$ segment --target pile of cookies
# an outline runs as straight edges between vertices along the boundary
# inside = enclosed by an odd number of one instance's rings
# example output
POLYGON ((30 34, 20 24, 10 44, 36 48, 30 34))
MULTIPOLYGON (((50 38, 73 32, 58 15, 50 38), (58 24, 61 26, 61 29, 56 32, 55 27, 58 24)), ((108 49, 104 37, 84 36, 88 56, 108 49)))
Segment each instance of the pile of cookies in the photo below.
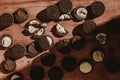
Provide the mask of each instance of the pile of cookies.
MULTIPOLYGON (((31 58, 32 58, 44 51, 49 50, 49 51, 43 54, 40 59, 41 63, 45 66, 49 67, 56 63, 56 59, 57 59, 55 54, 51 50, 53 46, 56 46, 57 51, 64 55, 68 55, 69 56, 64 57, 61 62, 62 68, 67 72, 72 72, 78 67, 81 73, 82 73, 86 74, 91 72, 93 68, 93 64, 91 60, 89 59, 84 59, 80 61, 79 60, 79 65, 77 66, 78 63, 74 57, 67 54, 70 52, 71 48, 77 51, 83 49, 86 42, 85 37, 82 35, 77 33, 81 32, 76 30, 74 36, 69 39, 65 39, 61 40, 55 44, 54 45, 54 41, 52 37, 48 35, 44 35, 45 31, 45 29, 47 26, 49 22, 53 21, 57 23, 53 28, 51 30, 52 33, 55 37, 60 38, 65 36, 70 31, 67 31, 64 27, 59 24, 58 23, 59 21, 70 20, 77 22, 84 20, 85 20, 83 24, 79 25, 79 26, 85 34, 91 34, 95 32, 96 28, 96 23, 91 19, 93 19, 100 16, 104 13, 105 9, 105 7, 103 3, 99 1, 94 1, 91 5, 84 7, 86 6, 79 6, 73 9, 73 5, 71 0, 60 0, 60 1, 53 5, 48 6, 47 8, 41 11, 36 15, 36 19, 31 20, 25 24, 24 29, 22 33, 26 36, 31 36, 30 38, 34 40, 34 41, 25 46, 21 45, 23 44, 18 44, 12 45, 13 40, 12 37, 6 34, 1 37, 0 40, 0 45, 3 49, 7 49, 4 55, 5 55, 5 60, 1 63, 3 72, 5 73, 9 73, 15 70, 16 66, 15 60, 17 60, 23 57, 24 56, 31 58)), ((13 22, 17 24, 24 23, 22 22, 26 21, 29 16, 29 14, 25 8, 20 8, 14 12, 13 15, 9 14, 10 13, 5 13, 0 16, 0 30, 3 30, 10 26, 13 22)), ((30 76, 32 80, 42 80, 44 77, 45 73, 44 69, 40 66, 33 66, 30 71, 30 76)), ((63 76, 63 70, 58 66, 54 66, 49 69, 48 73, 48 77, 52 80, 61 80, 63 76)), ((92 59, 96 62, 101 62, 103 61, 105 56, 105 52, 103 48, 101 47, 96 47, 91 50, 91 55, 92 59)), ((96 42, 100 45, 106 45, 110 38, 107 33, 103 32, 98 32, 95 36, 95 38, 96 42)), ((19 72, 15 72, 8 77, 8 80, 24 80, 24 78, 23 74, 19 72)), ((114 59, 113 63, 110 64, 114 64, 114 62, 118 63, 119 64, 118 60, 114 59)), ((119 65, 116 65, 116 69, 118 69, 119 65)), ((109 67, 108 64, 107 67, 109 67)))

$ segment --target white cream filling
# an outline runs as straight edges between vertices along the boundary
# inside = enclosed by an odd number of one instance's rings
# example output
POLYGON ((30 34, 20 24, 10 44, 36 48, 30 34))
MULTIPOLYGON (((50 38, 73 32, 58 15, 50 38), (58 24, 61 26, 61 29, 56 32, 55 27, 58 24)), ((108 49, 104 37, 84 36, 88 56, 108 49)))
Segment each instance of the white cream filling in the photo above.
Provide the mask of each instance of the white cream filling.
POLYGON ((31 33, 35 33, 37 30, 34 26, 30 25, 29 27, 28 25, 28 32, 31 33))
POLYGON ((41 22, 41 27, 46 28, 48 24, 44 22, 42 24, 41 22))
POLYGON ((14 75, 9 79, 11 80, 15 80, 20 78, 20 76, 15 74, 16 75, 14 75))
POLYGON ((50 45, 51 46, 53 42, 52 38, 48 36, 46 36, 47 39, 50 45))
POLYGON ((65 34, 66 32, 66 30, 59 24, 57 24, 56 27, 57 32, 60 33, 65 34))
POLYGON ((10 46, 12 43, 12 39, 10 37, 6 36, 2 38, 2 46, 6 48, 10 46))
POLYGON ((88 62, 82 62, 79 67, 80 71, 83 73, 89 73, 92 69, 92 65, 88 62))
POLYGON ((103 55, 102 51, 96 50, 98 51, 94 51, 93 55, 93 59, 97 62, 99 62, 103 61, 104 57, 104 53, 103 55))
POLYGON ((62 14, 59 18, 59 20, 67 20, 71 19, 70 15, 66 14, 62 14))
POLYGON ((84 8, 80 8, 76 11, 76 15, 81 19, 86 19, 87 17, 88 11, 84 8))
POLYGON ((38 20, 34 19, 30 21, 29 24, 32 25, 40 25, 40 22, 38 20))
POLYGON ((100 44, 105 44, 107 39, 107 35, 104 33, 100 33, 96 35, 96 39, 98 40, 100 44))
POLYGON ((43 35, 44 31, 44 29, 42 27, 39 31, 34 34, 35 36, 39 36, 43 35))

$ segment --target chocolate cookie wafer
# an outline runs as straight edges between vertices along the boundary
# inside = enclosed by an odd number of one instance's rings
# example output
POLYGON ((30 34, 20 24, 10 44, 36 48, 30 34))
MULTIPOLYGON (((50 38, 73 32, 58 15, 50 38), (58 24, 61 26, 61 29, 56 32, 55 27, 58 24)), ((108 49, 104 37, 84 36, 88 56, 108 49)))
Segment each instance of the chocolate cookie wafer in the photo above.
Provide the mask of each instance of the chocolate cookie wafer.
POLYGON ((24 8, 20 8, 16 10, 13 14, 14 18, 14 22, 17 23, 21 23, 25 21, 26 19, 27 21, 28 15, 29 17, 27 10, 24 8))
POLYGON ((24 75, 20 72, 15 72, 13 73, 8 76, 8 80, 25 80, 24 77, 24 75))
POLYGON ((0 17, 0 30, 2 30, 12 25, 13 20, 13 16, 9 13, 3 13, 0 17))
POLYGON ((72 8, 72 1, 70 0, 60 0, 57 5, 58 5, 58 7, 62 14, 63 13, 68 13, 72 8))

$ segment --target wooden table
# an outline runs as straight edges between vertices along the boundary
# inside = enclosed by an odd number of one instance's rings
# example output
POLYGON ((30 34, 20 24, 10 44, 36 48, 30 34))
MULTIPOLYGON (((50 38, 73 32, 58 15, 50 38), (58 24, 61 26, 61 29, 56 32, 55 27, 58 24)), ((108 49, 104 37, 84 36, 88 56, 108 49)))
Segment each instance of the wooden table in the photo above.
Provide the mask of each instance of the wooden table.
MULTIPOLYGON (((23 28, 25 24, 26 23, 30 20, 35 18, 37 13, 42 10, 46 8, 49 5, 55 4, 58 1, 56 0, 0 0, 0 15, 3 13, 7 12, 12 14, 13 12, 19 8, 21 8, 23 7, 27 9, 29 13, 29 18, 23 23, 18 25, 13 23, 10 27, 2 31, 0 31, 0 36, 2 36, 4 34, 8 34, 12 36, 13 38, 13 45, 17 43, 21 43, 21 44, 25 45, 33 41, 28 37, 24 36, 21 32, 22 32, 24 28, 23 28)), ((91 74, 85 75, 81 74, 76 68, 76 71, 72 73, 65 73, 63 80, 119 80, 120 78, 120 73, 117 73, 113 74, 109 73, 104 69, 103 64, 99 63, 96 63, 93 71, 91 74)), ((120 17, 120 0, 99 0, 102 1, 105 5, 106 9, 104 14, 101 16, 93 20, 96 22, 96 23, 98 27, 115 18, 120 17)), ((55 22, 51 22, 49 23, 47 28, 46 29, 45 35, 51 35, 53 38, 55 43, 59 41, 60 39, 64 39, 72 37, 72 30, 79 24, 83 23, 84 21, 79 22, 75 22, 71 20, 69 21, 63 21, 59 22, 60 24, 66 28, 69 32, 65 37, 59 38, 54 37, 50 31, 52 27, 56 24, 55 22)), ((32 64, 32 61, 37 57, 33 58, 30 58, 24 57, 16 61, 17 65, 17 67, 15 71, 21 71, 26 75, 26 80, 30 80, 28 73, 29 72, 29 68, 32 64)), ((71 55, 75 56, 77 60, 78 59, 79 60, 85 57, 90 58, 88 54, 92 47, 96 46, 96 45, 93 40, 92 37, 89 37, 90 41, 87 41, 86 45, 84 49, 80 51, 76 51, 72 50, 70 54, 71 55)), ((78 6, 87 6, 91 4, 91 3, 96 0, 72 0, 74 8, 78 6)), ((111 42, 116 42, 115 45, 116 46, 118 41, 120 40, 119 35, 110 35, 116 40, 111 40, 113 41, 109 42, 109 45, 112 45, 111 42)), ((4 59, 4 54, 5 50, 0 50, 0 61, 1 63, 4 59)), ((2 80, 6 78, 9 74, 5 74, 0 71, 0 80, 2 80)), ((58 62, 54 65, 59 65, 60 67, 60 60, 62 59, 63 55, 61 55, 56 51, 55 51, 57 55, 62 57, 60 58, 58 58, 58 62)), ((46 72, 49 68, 45 68, 46 72)), ((48 80, 46 75, 46 77, 45 80, 48 80)), ((107 49, 107 46, 104 47, 107 49)), ((42 54, 38 55, 39 56, 42 54)))

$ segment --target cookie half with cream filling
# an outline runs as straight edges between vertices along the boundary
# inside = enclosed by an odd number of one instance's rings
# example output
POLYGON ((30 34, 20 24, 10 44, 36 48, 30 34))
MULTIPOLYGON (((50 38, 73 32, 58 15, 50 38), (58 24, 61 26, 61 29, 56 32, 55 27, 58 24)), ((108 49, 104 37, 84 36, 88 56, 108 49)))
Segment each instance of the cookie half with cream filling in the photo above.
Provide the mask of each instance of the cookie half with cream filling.
POLYGON ((68 32, 66 29, 59 24, 58 24, 54 26, 51 31, 54 36, 57 37, 61 37, 65 36, 68 32))

